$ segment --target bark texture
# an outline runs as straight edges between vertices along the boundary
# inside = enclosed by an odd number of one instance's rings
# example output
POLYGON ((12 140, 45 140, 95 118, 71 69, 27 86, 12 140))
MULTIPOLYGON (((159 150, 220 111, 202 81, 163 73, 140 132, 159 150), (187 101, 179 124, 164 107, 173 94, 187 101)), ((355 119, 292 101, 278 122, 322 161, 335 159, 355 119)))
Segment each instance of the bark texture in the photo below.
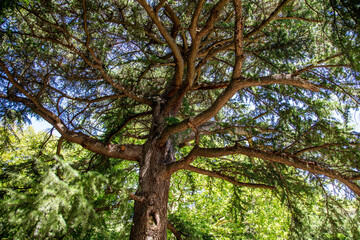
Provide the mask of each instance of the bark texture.
POLYGON ((141 163, 139 181, 139 188, 136 194, 137 198, 135 202, 133 224, 130 240, 164 240, 168 237, 166 235, 167 223, 167 207, 170 181, 170 177, 164 179, 161 174, 163 168, 166 163, 166 156, 164 150, 164 148, 160 149, 155 146, 152 141, 146 144, 144 150, 144 154, 141 163))
POLYGON ((146 143, 144 144, 142 157, 139 162, 140 166, 139 183, 138 191, 136 193, 134 210, 133 225, 130 237, 131 240, 167 240, 167 207, 170 182, 170 176, 165 176, 164 169, 174 160, 172 144, 170 140, 164 145, 158 144, 159 133, 162 131, 164 123, 163 117, 160 111, 160 102, 157 102, 153 112, 154 119, 152 126, 152 135, 146 143))

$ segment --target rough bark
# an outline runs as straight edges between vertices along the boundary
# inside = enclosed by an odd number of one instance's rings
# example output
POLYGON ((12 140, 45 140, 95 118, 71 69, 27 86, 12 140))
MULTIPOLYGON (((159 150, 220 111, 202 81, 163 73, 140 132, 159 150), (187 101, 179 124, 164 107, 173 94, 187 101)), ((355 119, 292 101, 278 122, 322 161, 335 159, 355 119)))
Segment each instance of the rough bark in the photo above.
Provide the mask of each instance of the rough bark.
POLYGON ((136 199, 134 209, 133 227, 132 227, 130 239, 133 240, 167 240, 167 207, 170 181, 170 177, 165 178, 161 176, 162 170, 167 164, 169 160, 168 150, 164 147, 158 148, 155 140, 147 142, 144 147, 143 156, 140 162, 139 189, 136 194, 136 199))
POLYGON ((160 110, 161 101, 157 100, 153 109, 153 122, 151 130, 151 136, 145 144, 144 143, 142 156, 139 162, 140 167, 139 180, 139 186, 135 196, 135 201, 133 222, 133 226, 131 230, 130 240, 167 240, 167 207, 170 182, 170 176, 165 176, 164 170, 168 165, 174 161, 173 144, 169 139, 165 145, 158 144, 158 137, 163 129, 164 123, 163 116, 160 110))

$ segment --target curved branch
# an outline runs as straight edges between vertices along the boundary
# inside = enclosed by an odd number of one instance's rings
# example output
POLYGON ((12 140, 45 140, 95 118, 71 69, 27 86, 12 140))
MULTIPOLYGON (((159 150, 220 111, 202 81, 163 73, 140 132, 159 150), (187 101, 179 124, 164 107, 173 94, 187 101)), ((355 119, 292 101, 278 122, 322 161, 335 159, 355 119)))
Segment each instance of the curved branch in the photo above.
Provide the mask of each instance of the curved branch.
POLYGON ((269 24, 286 5, 286 4, 290 2, 292 0, 283 0, 277 7, 270 15, 269 17, 264 20, 263 21, 262 23, 250 32, 244 36, 244 40, 246 41, 259 32, 269 24))
POLYGON ((338 64, 334 65, 318 65, 321 64, 332 59, 342 56, 342 53, 340 53, 335 55, 334 55, 319 61, 316 64, 312 64, 302 69, 295 71, 294 75, 298 75, 314 68, 323 67, 342 67, 340 66, 346 67, 350 67, 350 65, 342 65, 338 64))
POLYGON ((182 240, 182 237, 180 237, 184 234, 182 232, 178 231, 172 223, 168 220, 167 221, 167 229, 169 229, 175 236, 177 240, 182 240))
POLYGON ((360 197, 360 186, 350 177, 344 175, 327 167, 321 166, 313 162, 298 158, 297 157, 268 151, 260 150, 239 145, 235 144, 234 146, 225 148, 197 148, 192 154, 196 156, 209 157, 219 157, 229 155, 238 154, 245 155, 250 157, 254 157, 272 162, 276 162, 300 169, 308 171, 315 174, 320 174, 328 177, 332 179, 336 179, 344 184, 356 194, 360 197))
POLYGON ((234 40, 232 39, 226 39, 212 45, 209 49, 203 50, 198 53, 199 55, 197 56, 201 57, 205 56, 204 57, 196 66, 196 71, 200 70, 207 62, 217 54, 224 51, 228 50, 234 47, 234 43, 231 42, 227 44, 223 45, 225 43, 234 40), (220 45, 219 47, 215 47, 218 45, 220 45))
MULTIPOLYGON (((305 148, 296 152, 295 151, 295 155, 299 155, 303 153, 311 151, 315 151, 330 147, 343 146, 344 146, 344 144, 336 143, 328 143, 326 144, 305 148)), ((349 145, 351 145, 360 146, 360 143, 349 143, 349 145)))
POLYGON ((9 100, 20 102, 29 107, 36 113, 56 128, 56 129, 62 136, 66 141, 79 144, 85 148, 95 153, 114 158, 119 158, 132 161, 138 161, 140 157, 142 150, 142 146, 138 145, 127 144, 123 145, 118 144, 104 143, 96 139, 82 133, 69 130, 63 122, 54 114, 48 110, 41 106, 37 105, 26 99, 21 99, 18 97, 12 97, 14 98, 9 100))
POLYGON ((254 86, 263 86, 273 84, 279 84, 288 85, 292 86, 299 87, 313 91, 319 91, 319 87, 316 85, 300 77, 289 74, 274 74, 276 75, 261 77, 257 79, 249 79, 241 78, 232 80, 227 87, 212 105, 212 106, 203 112, 196 116, 185 120, 177 124, 167 127, 164 131, 162 135, 159 139, 159 144, 163 145, 171 134, 186 130, 188 127, 189 122, 196 127, 204 123, 209 120, 218 113, 221 109, 233 96, 236 92, 242 89, 254 86))
POLYGON ((176 86, 180 86, 183 74, 184 62, 180 49, 177 45, 175 41, 168 32, 162 23, 158 16, 148 4, 145 0, 137 0, 142 7, 143 7, 157 27, 164 38, 168 44, 172 51, 176 62, 176 71, 175 84, 176 86))
POLYGON ((287 16, 289 17, 274 17, 273 20, 298 20, 311 22, 316 23, 320 23, 324 21, 314 19, 310 19, 301 17, 287 16))
POLYGON ((0 58, 0 67, 3 69, 9 80, 19 91, 28 98, 20 97, 15 95, 11 95, 7 96, 8 100, 21 103, 25 105, 31 109, 54 127, 61 134, 63 138, 69 142, 75 143, 79 144, 85 148, 95 153, 101 154, 109 157, 125 159, 126 160, 137 161, 140 157, 142 150, 142 146, 136 145, 117 145, 109 143, 109 144, 104 143, 96 139, 82 133, 69 130, 62 120, 56 115, 52 112, 47 109, 34 97, 21 86, 15 79, 3 61, 0 58))
POLYGON ((203 5, 205 1, 206 0, 199 0, 196 7, 194 14, 193 14, 191 23, 189 29, 190 34, 193 40, 194 38, 195 40, 197 27, 198 20, 200 16, 203 5))
POLYGON ((276 188, 276 187, 263 184, 250 183, 246 183, 237 181, 234 177, 230 177, 215 171, 211 171, 199 168, 189 165, 184 168, 185 169, 194 172, 212 177, 218 178, 224 180, 237 186, 246 187, 256 188, 271 189, 271 190, 276 188))
POLYGON ((117 130, 110 134, 110 135, 107 141, 109 143, 112 139, 114 137, 127 126, 128 123, 137 118, 149 115, 152 113, 150 112, 142 112, 144 113, 139 113, 134 115, 127 118, 117 130))
POLYGON ((228 2, 230 0, 220 0, 213 8, 211 11, 210 15, 207 20, 203 29, 200 31, 199 36, 202 37, 209 33, 212 29, 215 23, 219 17, 220 15, 221 10, 223 9, 228 2))
MULTIPOLYGON (((172 21, 174 25, 171 31, 171 36, 174 38, 176 38, 177 33, 181 30, 181 23, 178 17, 174 11, 169 4, 165 4, 165 10, 169 17, 172 21)), ((183 39, 183 42, 185 42, 185 39, 183 39)))

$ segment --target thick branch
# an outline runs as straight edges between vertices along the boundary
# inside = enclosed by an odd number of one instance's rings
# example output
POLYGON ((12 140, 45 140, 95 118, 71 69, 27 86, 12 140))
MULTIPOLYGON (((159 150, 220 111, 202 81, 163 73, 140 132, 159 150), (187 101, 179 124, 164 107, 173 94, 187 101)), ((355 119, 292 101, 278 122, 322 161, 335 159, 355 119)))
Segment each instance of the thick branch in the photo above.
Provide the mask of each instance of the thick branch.
POLYGON ((52 112, 48 110, 34 97, 21 86, 15 79, 3 61, 0 58, 0 67, 3 69, 9 80, 20 92, 24 94, 28 98, 18 97, 14 95, 8 96, 8 99, 11 101, 22 103, 31 109, 45 120, 55 127, 58 132, 63 136, 63 138, 69 142, 76 143, 81 145, 85 148, 95 153, 101 154, 109 157, 125 159, 125 160, 138 161, 142 150, 142 146, 132 145, 125 145, 105 144, 98 140, 84 134, 69 130, 62 120, 56 115, 52 112))
POLYGON ((197 27, 198 20, 201 13, 202 8, 205 1, 206 0, 199 0, 196 7, 194 14, 193 14, 191 23, 189 28, 190 34, 193 40, 194 39, 195 39, 197 27))
POLYGON ((244 57, 243 54, 243 27, 242 4, 241 0, 234 0, 235 14, 235 32, 234 36, 235 48, 235 65, 233 69, 233 73, 232 78, 234 79, 239 78, 241 77, 242 67, 242 62, 244 57))
POLYGON ((253 79, 245 80, 243 86, 240 88, 244 88, 252 86, 263 86, 273 84, 279 84, 293 86, 302 88, 317 92, 320 90, 320 86, 314 84, 303 78, 290 74, 277 74, 269 76, 261 77, 258 79, 253 79))
POLYGON ((208 90, 221 89, 226 88, 229 84, 229 82, 218 82, 216 83, 201 83, 196 85, 192 87, 191 91, 200 90, 208 90))
POLYGON ((174 11, 170 6, 169 4, 165 4, 165 9, 173 23, 174 24, 173 27, 171 34, 172 37, 175 38, 176 38, 177 32, 180 31, 181 27, 181 23, 178 17, 174 11))
POLYGON ((40 116, 45 120, 55 127, 57 131, 61 134, 63 138, 69 142, 75 143, 79 144, 85 148, 95 153, 114 158, 119 158, 132 161, 138 161, 140 157, 142 150, 142 146, 129 144, 122 145, 110 144, 112 143, 106 144, 96 139, 86 135, 82 133, 76 132, 69 130, 63 122, 54 114, 43 107, 38 105, 33 104, 32 102, 26 99, 15 97, 9 99, 11 100, 20 102, 29 107, 40 116))
POLYGON ((203 4, 201 1, 198 4, 193 17, 193 21, 190 27, 190 31, 192 38, 192 42, 186 58, 187 66, 186 76, 184 81, 179 90, 179 85, 174 84, 175 88, 167 94, 166 98, 173 97, 166 103, 165 112, 171 111, 172 114, 176 112, 179 108, 182 100, 185 95, 188 91, 193 85, 196 78, 196 73, 198 72, 198 68, 196 66, 196 60, 198 56, 201 41, 204 36, 210 32, 214 26, 215 22, 217 21, 224 6, 227 4, 228 0, 220 0, 212 9, 210 14, 204 27, 198 34, 195 29, 197 24, 197 20, 201 11, 200 10, 203 4))
POLYGON ((181 169, 184 169, 189 166, 191 162, 193 162, 196 158, 197 157, 196 152, 199 147, 197 144, 186 157, 181 160, 174 162, 167 166, 167 167, 162 174, 163 176, 163 177, 167 178, 169 177, 175 172, 181 169))
POLYGON ((183 74, 184 63, 182 55, 180 49, 177 45, 175 41, 168 32, 162 23, 158 16, 148 4, 145 0, 137 0, 142 6, 148 14, 157 27, 164 38, 168 44, 172 51, 176 62, 176 70, 175 85, 179 86, 181 83, 182 78, 183 74))
POLYGON ((193 21, 190 27, 190 33, 192 37, 192 41, 191 46, 186 58, 187 65, 185 81, 179 90, 180 85, 176 84, 177 82, 176 80, 174 85, 175 87, 168 92, 166 98, 172 97, 167 103, 165 108, 165 112, 170 112, 168 111, 176 112, 181 102, 187 91, 191 88, 194 83, 195 78, 197 70, 195 65, 199 50, 201 41, 204 35, 208 34, 211 30, 220 15, 221 11, 228 1, 229 0, 220 0, 213 8, 207 21, 204 28, 197 34, 196 31, 197 21, 199 17, 203 3, 202 1, 199 2, 196 9, 193 17, 193 21))
POLYGON ((164 131, 162 135, 159 139, 159 142, 161 145, 165 143, 169 136, 174 133, 186 130, 190 121, 193 126, 198 126, 204 123, 209 120, 218 113, 221 109, 231 98, 238 91, 242 89, 254 86, 263 86, 273 84, 281 84, 299 87, 311 90, 312 91, 319 91, 318 86, 309 82, 302 78, 288 74, 276 74, 271 76, 261 77, 258 79, 247 79, 241 78, 231 81, 227 87, 217 99, 212 106, 203 112, 196 116, 185 120, 178 124, 167 127, 164 131))
POLYGON ((220 0, 213 8, 211 11, 210 16, 209 16, 203 29, 200 31, 199 36, 202 37, 209 33, 212 29, 215 23, 218 19, 220 15, 221 11, 225 6, 228 2, 230 0, 220 0))

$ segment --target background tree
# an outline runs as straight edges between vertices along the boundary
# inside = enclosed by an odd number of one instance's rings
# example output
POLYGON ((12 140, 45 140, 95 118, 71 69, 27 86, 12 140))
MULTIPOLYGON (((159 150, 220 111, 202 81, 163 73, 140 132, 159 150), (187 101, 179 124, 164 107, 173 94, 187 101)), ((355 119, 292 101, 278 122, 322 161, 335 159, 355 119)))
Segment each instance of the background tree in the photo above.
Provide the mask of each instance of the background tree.
POLYGON ((1 150, 1 165, 0 175, 1 181, 0 234, 1 238, 20 239, 27 239, 31 238, 42 239, 56 238, 61 239, 127 239, 130 228, 129 220, 131 217, 133 204, 129 203, 127 194, 125 190, 135 186, 136 180, 135 174, 130 170, 135 168, 125 162, 114 160, 112 171, 103 171, 99 166, 96 171, 92 171, 83 163, 89 158, 89 153, 80 147, 69 144, 64 144, 62 150, 62 156, 56 155, 56 151, 58 139, 49 134, 37 133, 32 129, 21 132, 18 128, 15 132, 17 137, 13 136, 6 140, 7 146, 1 150))
POLYGON ((311 194, 314 188, 322 188, 326 197, 330 184, 335 186, 343 193, 354 199, 360 195, 359 176, 359 135, 351 129, 349 119, 353 110, 358 107, 359 89, 356 45, 358 33, 357 20, 344 2, 329 1, 225 1, 118 1, 100 2, 99 1, 37 1, 16 4, 1 25, 1 114, 5 117, 14 112, 16 116, 37 115, 50 123, 61 135, 56 154, 60 156, 64 141, 79 144, 93 153, 78 170, 85 172, 99 166, 106 172, 115 171, 117 159, 136 162, 139 166, 137 191, 128 194, 135 200, 131 239, 166 239, 167 209, 171 176, 182 169, 220 179, 240 187, 259 188, 273 190, 288 206, 292 215, 293 230, 301 227, 302 198, 311 194))

